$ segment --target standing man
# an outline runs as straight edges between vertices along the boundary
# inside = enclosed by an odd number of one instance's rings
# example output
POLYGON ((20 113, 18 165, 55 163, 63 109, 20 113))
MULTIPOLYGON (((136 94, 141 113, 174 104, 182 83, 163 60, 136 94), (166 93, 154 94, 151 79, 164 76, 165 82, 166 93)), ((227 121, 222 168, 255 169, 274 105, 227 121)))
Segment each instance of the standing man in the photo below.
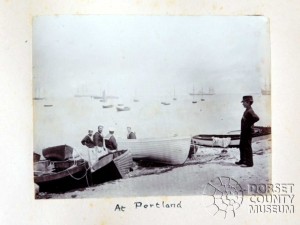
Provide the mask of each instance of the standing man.
POLYGON ((110 150, 117 150, 117 143, 115 138, 113 134, 114 134, 114 128, 109 128, 109 134, 106 135, 105 140, 105 144, 106 148, 108 148, 110 150))
POLYGON ((103 130, 103 126, 101 125, 98 126, 98 131, 94 134, 93 139, 93 143, 94 141, 95 145, 99 147, 103 147, 103 137, 104 139, 102 132, 103 130))
POLYGON ((129 125, 127 128, 128 134, 127 135, 127 139, 136 139, 136 135, 135 132, 133 132, 132 133, 131 128, 129 125))
POLYGON ((255 122, 259 121, 259 117, 256 115, 251 106, 253 103, 253 97, 251 96, 243 96, 242 104, 246 109, 241 120, 241 124, 240 145, 240 161, 236 162, 237 165, 241 165, 241 167, 252 167, 253 165, 253 159, 251 143, 252 141, 252 128, 255 122))
POLYGON ((85 145, 89 148, 94 148, 95 146, 95 144, 92 138, 93 138, 93 130, 89 129, 91 130, 88 130, 88 135, 87 135, 83 138, 81 142, 83 146, 84 145, 85 145))

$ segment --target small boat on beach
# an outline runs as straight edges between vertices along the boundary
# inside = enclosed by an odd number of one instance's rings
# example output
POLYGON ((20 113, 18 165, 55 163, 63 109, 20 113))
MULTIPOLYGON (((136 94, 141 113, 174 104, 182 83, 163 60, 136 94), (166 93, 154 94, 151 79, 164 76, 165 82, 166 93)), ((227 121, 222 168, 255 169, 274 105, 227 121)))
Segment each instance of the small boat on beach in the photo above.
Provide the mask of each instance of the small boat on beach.
POLYGON ((89 167, 87 162, 82 159, 77 160, 73 159, 71 159, 64 161, 56 161, 44 160, 34 163, 34 181, 39 187, 39 192, 63 192, 71 190, 76 188, 85 187, 91 184, 91 177, 89 167))
POLYGON ((128 111, 131 109, 129 107, 125 106, 117 106, 116 109, 118 111, 128 111))
MULTIPOLYGON (((202 146, 215 147, 239 147, 240 139, 240 132, 241 131, 237 130, 236 131, 232 131, 226 134, 201 134, 197 135, 192 138, 194 144, 202 146)), ((267 127, 255 126, 253 129, 252 142, 255 142, 261 140, 267 139, 271 137, 271 127, 267 127)))
POLYGON ((157 163, 173 165, 179 165, 184 163, 187 159, 189 154, 191 141, 191 137, 172 137, 168 138, 160 138, 138 139, 134 139, 118 141, 118 146, 122 149, 128 149, 132 153, 133 159, 141 160, 145 160, 157 163))
POLYGON ((170 103, 168 102, 161 102, 161 104, 166 105, 170 105, 170 103))
POLYGON ((46 148, 42 150, 42 153, 45 158, 46 159, 54 161, 63 161, 68 159, 72 157, 73 152, 73 148, 71 146, 65 145, 58 145, 60 146, 55 146, 46 148))
POLYGON ((133 160, 130 151, 126 150, 118 150, 107 154, 99 158, 98 161, 93 164, 91 168, 92 172, 92 180, 94 184, 97 184, 112 180, 121 179, 125 177, 127 173, 129 173, 130 169, 133 165, 133 160))

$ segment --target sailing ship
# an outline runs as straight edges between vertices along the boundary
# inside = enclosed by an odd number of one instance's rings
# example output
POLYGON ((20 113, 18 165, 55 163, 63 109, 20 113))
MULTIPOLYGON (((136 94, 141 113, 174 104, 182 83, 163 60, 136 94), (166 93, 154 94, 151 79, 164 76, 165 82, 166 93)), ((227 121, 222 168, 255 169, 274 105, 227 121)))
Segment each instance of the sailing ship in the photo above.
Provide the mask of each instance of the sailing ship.
POLYGON ((102 90, 102 95, 98 95, 100 96, 96 95, 92 96, 93 99, 98 99, 102 102, 105 102, 106 100, 105 89, 103 92, 102 90))
POLYGON ((208 92, 203 91, 203 89, 197 93, 194 92, 194 89, 192 94, 191 92, 190 95, 193 95, 191 96, 196 95, 215 95, 215 93, 214 88, 210 87, 209 86, 208 92))
POLYGON ((267 86, 266 82, 265 85, 263 89, 261 89, 261 94, 264 95, 271 95, 271 89, 270 85, 268 86, 267 86))
MULTIPOLYGON (((171 104, 169 101, 169 100, 165 101, 162 101, 161 103, 162 105, 166 105, 166 106, 171 104)), ((169 94, 169 93, 163 98, 165 99, 169 99, 169 96, 168 98, 169 94)))
POLYGON ((136 90, 135 93, 133 101, 135 102, 139 102, 138 98, 136 97, 137 95, 136 94, 136 90))
POLYGON ((198 102, 195 100, 194 99, 195 94, 194 87, 193 85, 193 93, 189 94, 193 96, 193 100, 192 103, 194 104, 198 102))
POLYGON ((175 93, 175 89, 174 87, 174 91, 173 100, 176 101, 177 99, 175 93))
POLYGON ((205 99, 203 97, 203 89, 202 87, 201 94, 202 92, 201 97, 201 101, 205 101, 205 99))
POLYGON ((82 85, 82 86, 77 88, 77 91, 75 95, 73 96, 78 98, 87 97, 91 97, 91 96, 87 94, 87 85, 82 85))
POLYGON ((45 94, 44 93, 43 89, 39 88, 36 88, 35 91, 35 97, 34 95, 33 100, 43 100, 46 98, 42 96, 45 94))

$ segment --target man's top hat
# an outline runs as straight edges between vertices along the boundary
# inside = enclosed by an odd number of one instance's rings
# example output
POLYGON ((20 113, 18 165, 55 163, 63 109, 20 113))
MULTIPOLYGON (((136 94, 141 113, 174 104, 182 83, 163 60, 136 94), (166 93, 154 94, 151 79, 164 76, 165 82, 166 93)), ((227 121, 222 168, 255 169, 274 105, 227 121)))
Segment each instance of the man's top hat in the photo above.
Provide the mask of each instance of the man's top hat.
POLYGON ((242 102, 253 102, 253 97, 251 96, 243 96, 243 98, 242 102))

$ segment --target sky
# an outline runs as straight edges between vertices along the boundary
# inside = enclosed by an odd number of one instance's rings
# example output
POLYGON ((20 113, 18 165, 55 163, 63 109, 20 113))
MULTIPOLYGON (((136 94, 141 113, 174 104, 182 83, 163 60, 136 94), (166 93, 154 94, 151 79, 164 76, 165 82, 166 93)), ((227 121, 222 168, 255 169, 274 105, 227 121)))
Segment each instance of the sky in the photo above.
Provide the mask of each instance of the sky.
POLYGON ((35 88, 43 89, 48 96, 72 96, 86 88, 87 94, 101 94, 104 89, 108 95, 148 95, 171 95, 175 90, 177 94, 188 94, 194 87, 195 91, 203 89, 214 88, 216 93, 238 93, 243 94, 258 93, 270 79, 270 47, 269 22, 265 17, 255 16, 245 16, 241 17, 225 16, 220 17, 212 16, 41 16, 34 18, 33 29, 33 79, 35 88))

